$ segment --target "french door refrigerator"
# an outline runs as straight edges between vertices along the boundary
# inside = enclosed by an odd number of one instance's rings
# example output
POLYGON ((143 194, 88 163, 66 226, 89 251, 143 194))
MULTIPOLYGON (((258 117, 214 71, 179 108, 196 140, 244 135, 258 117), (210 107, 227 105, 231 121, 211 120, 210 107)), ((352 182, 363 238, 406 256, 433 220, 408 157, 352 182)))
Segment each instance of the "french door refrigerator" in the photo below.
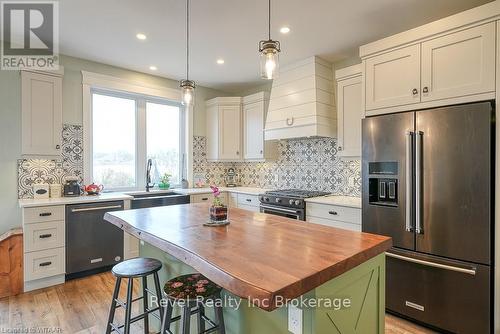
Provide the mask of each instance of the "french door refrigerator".
POLYGON ((445 331, 457 333, 488 333, 492 331, 493 253, 494 139, 494 108, 491 101, 433 109, 370 117, 363 120, 362 169, 362 231, 393 237, 393 248, 387 253, 386 306, 389 311, 445 331))

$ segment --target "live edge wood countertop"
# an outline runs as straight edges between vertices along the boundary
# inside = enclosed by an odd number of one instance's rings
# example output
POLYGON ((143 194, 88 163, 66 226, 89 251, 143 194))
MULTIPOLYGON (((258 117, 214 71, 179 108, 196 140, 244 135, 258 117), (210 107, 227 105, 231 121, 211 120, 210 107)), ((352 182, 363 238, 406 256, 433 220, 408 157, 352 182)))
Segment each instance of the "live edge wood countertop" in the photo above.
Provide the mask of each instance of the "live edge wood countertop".
POLYGON ((349 270, 382 253, 391 247, 392 241, 387 237, 340 229, 284 218, 279 216, 253 212, 234 208, 229 210, 230 225, 222 227, 209 227, 203 226, 208 217, 208 203, 199 203, 106 213, 104 219, 186 263, 225 289, 242 298, 250 298, 258 303, 261 308, 270 311, 276 308, 276 296, 294 299, 349 270))

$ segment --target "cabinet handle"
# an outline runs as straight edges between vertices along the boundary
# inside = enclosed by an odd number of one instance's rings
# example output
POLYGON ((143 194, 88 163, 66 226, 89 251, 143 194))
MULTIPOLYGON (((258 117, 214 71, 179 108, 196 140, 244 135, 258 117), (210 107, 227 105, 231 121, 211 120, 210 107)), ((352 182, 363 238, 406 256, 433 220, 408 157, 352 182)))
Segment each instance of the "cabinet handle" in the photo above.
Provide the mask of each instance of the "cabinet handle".
POLYGON ((329 211, 329 214, 334 215, 338 215, 338 213, 337 212, 332 210, 333 211, 329 211))
POLYGON ((56 149, 60 149, 60 145, 56 145, 56 149))
POLYGON ((252 200, 248 198, 246 200, 247 202, 251 202, 252 200))
POLYGON ((293 116, 292 118, 287 118, 286 120, 286 124, 289 126, 293 125, 294 121, 294 120, 293 116))
POLYGON ((52 237, 52 234, 43 234, 38 237, 41 239, 43 239, 52 237))
POLYGON ((203 201, 207 201, 209 199, 205 197, 205 198, 200 199, 203 201))
POLYGON ((239 155, 239 151, 236 151, 236 155, 239 155))
POLYGON ((342 149, 342 146, 339 146, 338 149, 340 151, 342 151, 343 147, 342 149))
POLYGON ((263 154, 263 150, 260 150, 260 154, 263 154))
POLYGON ((412 93, 414 96, 418 95, 418 89, 414 88, 412 91, 412 93))
POLYGON ((43 212, 45 213, 40 213, 39 216, 41 217, 45 217, 50 216, 53 214, 50 212, 43 212))
POLYGON ((428 93, 429 92, 429 88, 428 87, 424 87, 423 89, 423 93, 428 93))
POLYGON ((38 265, 41 267, 49 266, 53 263, 50 261, 49 261, 47 262, 43 262, 38 265))

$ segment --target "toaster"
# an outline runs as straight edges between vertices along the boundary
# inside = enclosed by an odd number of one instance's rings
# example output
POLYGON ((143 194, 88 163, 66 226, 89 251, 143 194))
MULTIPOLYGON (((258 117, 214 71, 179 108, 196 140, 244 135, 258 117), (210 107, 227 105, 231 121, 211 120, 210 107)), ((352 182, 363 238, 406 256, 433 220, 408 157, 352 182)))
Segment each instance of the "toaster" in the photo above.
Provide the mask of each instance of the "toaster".
POLYGON ((66 179, 66 181, 63 187, 63 195, 66 197, 73 197, 80 196, 81 194, 81 186, 78 179, 66 179))

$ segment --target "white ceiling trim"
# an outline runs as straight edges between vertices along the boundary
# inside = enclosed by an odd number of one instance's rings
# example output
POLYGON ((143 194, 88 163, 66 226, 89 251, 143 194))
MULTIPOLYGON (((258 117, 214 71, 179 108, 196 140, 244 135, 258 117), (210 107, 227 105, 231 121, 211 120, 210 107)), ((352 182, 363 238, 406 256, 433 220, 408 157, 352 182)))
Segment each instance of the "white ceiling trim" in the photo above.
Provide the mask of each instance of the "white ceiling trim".
POLYGON ((158 98, 162 98, 177 102, 181 102, 181 94, 180 89, 174 89, 167 87, 157 85, 153 85, 149 83, 134 81, 127 79, 85 71, 81 71, 82 75, 82 84, 90 86, 92 88, 97 88, 106 90, 119 91, 126 93, 132 93, 146 95, 158 98))

